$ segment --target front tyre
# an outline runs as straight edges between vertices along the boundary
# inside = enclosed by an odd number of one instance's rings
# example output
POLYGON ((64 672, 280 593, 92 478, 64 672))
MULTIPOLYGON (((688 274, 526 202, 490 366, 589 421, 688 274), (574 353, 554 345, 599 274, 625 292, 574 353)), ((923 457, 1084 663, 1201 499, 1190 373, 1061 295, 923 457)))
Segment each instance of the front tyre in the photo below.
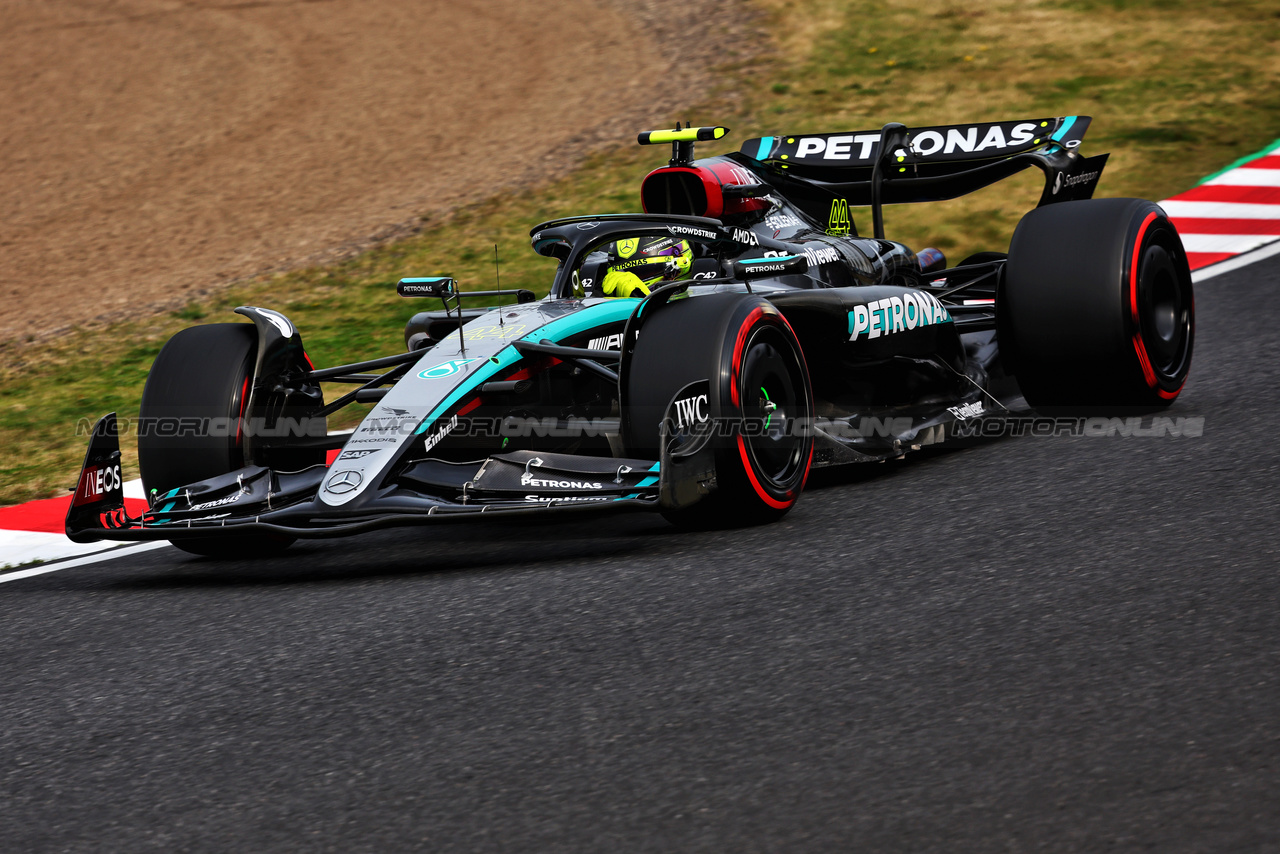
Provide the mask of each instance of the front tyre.
POLYGON ((680 527, 701 528, 758 524, 781 519, 797 502, 811 465, 813 400, 808 372, 799 343, 783 316, 766 299, 738 294, 715 294, 681 300, 661 308, 642 325, 624 380, 624 435, 631 453, 659 458, 660 425, 668 406, 681 390, 706 380, 707 410, 712 419, 716 488, 691 506, 664 511, 665 516, 680 527))
MULTIPOLYGON (((254 325, 239 323, 192 326, 175 334, 162 348, 148 375, 140 406, 139 463, 144 488, 149 496, 237 470, 246 464, 242 432, 259 339, 254 325), (229 425, 229 429, 207 430, 209 423, 229 425)), ((199 555, 223 557, 244 557, 281 551, 295 541, 291 538, 259 534, 233 534, 224 536, 174 539, 169 542, 182 550, 199 555)))

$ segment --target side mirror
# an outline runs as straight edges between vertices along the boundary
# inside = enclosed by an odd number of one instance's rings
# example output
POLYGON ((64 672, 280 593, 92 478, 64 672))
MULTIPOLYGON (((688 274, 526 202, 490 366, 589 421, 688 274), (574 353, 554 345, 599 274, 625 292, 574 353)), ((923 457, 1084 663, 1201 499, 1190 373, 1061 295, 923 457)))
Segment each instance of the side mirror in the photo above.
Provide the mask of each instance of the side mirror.
POLYGON ((803 255, 791 255, 787 256, 758 258, 735 261, 733 265, 734 278, 744 281, 749 281, 786 275, 805 273, 808 269, 808 258, 803 255))
POLYGON ((456 281, 450 277, 428 277, 426 278, 402 278, 397 284, 397 293, 403 297, 444 297, 454 294, 456 290, 456 281))

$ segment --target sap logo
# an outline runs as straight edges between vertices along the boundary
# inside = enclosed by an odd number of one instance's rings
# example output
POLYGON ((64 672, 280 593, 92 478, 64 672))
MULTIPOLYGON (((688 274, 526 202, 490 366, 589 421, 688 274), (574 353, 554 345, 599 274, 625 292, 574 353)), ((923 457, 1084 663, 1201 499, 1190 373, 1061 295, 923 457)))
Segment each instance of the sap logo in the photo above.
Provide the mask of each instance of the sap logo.
POLYGON ((968 420, 980 416, 985 412, 982 403, 978 402, 974 402, 960 406, 949 407, 948 410, 953 416, 961 420, 968 420))
POLYGON ((708 400, 707 393, 676 400, 674 404, 678 428, 685 429, 696 423, 706 423, 709 417, 708 400))
POLYGON ((748 230, 734 227, 732 231, 732 239, 739 243, 752 246, 759 246, 759 238, 755 233, 748 230))
POLYGON ((839 254, 834 248, 827 246, 822 246, 821 248, 813 247, 815 248, 805 247, 804 252, 810 267, 820 266, 824 264, 833 263, 839 260, 839 254))
POLYGON ((991 125, 979 141, 980 127, 948 128, 944 136, 940 131, 924 131, 914 135, 911 142, 911 149, 914 153, 925 156, 939 153, 950 154, 957 152, 979 152, 989 149, 1002 149, 1023 144, 1035 138, 1036 125, 1030 121, 1013 125, 1007 138, 1001 125, 991 125))
POLYGON ((604 350, 621 349, 622 341, 622 333, 594 338, 589 341, 587 349, 596 350, 604 350))
POLYGON ((370 449, 354 450, 344 450, 337 458, 338 461, 348 461, 362 458, 371 454, 377 453, 379 449, 370 449))
POLYGON ((447 423, 425 438, 424 443, 424 452, 429 452, 443 439, 452 432, 459 422, 458 416, 454 415, 447 423))
POLYGON ((73 504, 78 505, 88 503, 94 503, 104 499, 109 493, 122 489, 123 485, 120 464, 112 466, 96 466, 85 470, 77 487, 73 504))
POLYGON ((870 339, 899 332, 937 324, 951 322, 952 318, 941 303, 929 293, 908 292, 900 296, 894 296, 854 307, 848 314, 850 341, 856 341, 863 332, 870 339))

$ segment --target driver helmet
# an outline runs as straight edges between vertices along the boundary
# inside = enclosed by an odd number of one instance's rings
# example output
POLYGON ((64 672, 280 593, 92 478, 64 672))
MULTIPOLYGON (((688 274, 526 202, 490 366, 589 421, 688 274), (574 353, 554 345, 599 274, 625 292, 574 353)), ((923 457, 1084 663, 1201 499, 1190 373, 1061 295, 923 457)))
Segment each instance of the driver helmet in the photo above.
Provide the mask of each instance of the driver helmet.
POLYGON ((608 270, 601 284, 602 293, 610 297, 648 297, 651 288, 661 283, 689 278, 692 274, 693 251, 687 240, 669 237, 642 237, 621 239, 605 247, 608 257, 608 270))

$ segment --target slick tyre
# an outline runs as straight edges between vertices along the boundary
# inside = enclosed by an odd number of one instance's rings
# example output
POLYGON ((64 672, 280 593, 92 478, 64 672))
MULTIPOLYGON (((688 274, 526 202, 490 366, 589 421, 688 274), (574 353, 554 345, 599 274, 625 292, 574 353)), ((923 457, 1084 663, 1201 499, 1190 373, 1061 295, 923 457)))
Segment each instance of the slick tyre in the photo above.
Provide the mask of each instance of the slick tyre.
MULTIPOLYGON (((143 484, 148 496, 239 469, 245 465, 241 420, 245 414, 259 336, 252 324, 231 323, 197 326, 180 331, 165 344, 152 366, 145 385, 140 406, 139 463, 143 484), (206 430, 202 426, 215 419, 233 427, 225 430, 206 430)), ((170 540, 176 547, 194 554, 222 557, 244 557, 283 550, 294 541, 290 538, 258 534, 170 540)))
POLYGON ((1013 237, 999 301, 999 333, 1002 351, 1029 403, 1038 409, 1070 411, 1113 410, 1146 411, 1167 407, 1177 398, 1189 374, 1194 340, 1194 304, 1192 284, 1186 254, 1174 226, 1156 203, 1138 199, 1103 199, 1060 203, 1034 210, 1022 218, 1013 237))
POLYGON ((716 488, 691 506, 663 512, 670 521, 684 528, 714 528, 761 524, 782 518, 798 501, 813 458, 813 399, 807 367, 797 337, 777 309, 764 299, 740 294, 715 294, 676 301, 663 306, 644 322, 623 374, 624 439, 631 454, 658 460, 663 416, 677 394, 690 385, 707 381, 707 413, 716 425, 742 425, 735 429, 713 433, 716 488))

